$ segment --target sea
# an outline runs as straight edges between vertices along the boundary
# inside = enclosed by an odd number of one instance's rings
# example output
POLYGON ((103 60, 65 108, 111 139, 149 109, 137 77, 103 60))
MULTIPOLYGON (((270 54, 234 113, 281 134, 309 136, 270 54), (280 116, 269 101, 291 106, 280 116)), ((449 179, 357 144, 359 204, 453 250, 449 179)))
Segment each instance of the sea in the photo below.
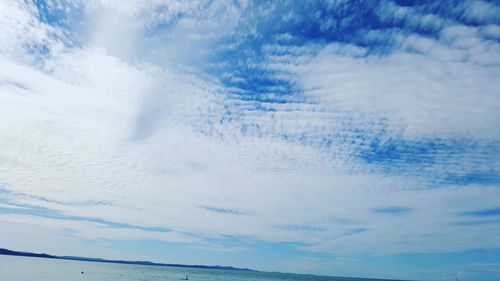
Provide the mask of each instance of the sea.
POLYGON ((169 280, 173 281, 186 280, 186 276, 189 281, 273 281, 286 280, 309 281, 323 281, 330 280, 339 281, 343 280, 348 281, 367 281, 376 279, 350 278, 281 273, 276 273, 253 271, 245 271, 210 269, 204 269, 158 266, 107 263, 67 260, 0 255, 0 281, 97 281, 164 281, 169 280))

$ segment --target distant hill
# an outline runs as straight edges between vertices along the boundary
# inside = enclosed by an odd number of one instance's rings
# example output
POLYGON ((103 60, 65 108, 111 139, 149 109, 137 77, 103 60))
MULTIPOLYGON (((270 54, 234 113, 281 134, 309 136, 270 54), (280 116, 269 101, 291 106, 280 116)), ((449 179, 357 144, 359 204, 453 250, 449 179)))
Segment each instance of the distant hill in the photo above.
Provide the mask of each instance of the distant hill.
POLYGON ((22 256, 32 257, 47 258, 57 258, 57 257, 46 254, 41 254, 25 252, 11 251, 13 250, 4 249, 0 248, 0 255, 22 256))
POLYGON ((93 262, 115 263, 124 264, 130 264, 143 265, 158 266, 177 267, 190 268, 213 269, 227 270, 250 271, 254 271, 247 268, 237 268, 229 266, 219 266, 197 265, 171 264, 157 263, 147 261, 136 261, 114 260, 110 260, 98 258, 94 258, 71 256, 56 256, 43 253, 43 254, 24 252, 14 251, 0 248, 0 255, 21 256, 43 258, 84 261, 93 262))

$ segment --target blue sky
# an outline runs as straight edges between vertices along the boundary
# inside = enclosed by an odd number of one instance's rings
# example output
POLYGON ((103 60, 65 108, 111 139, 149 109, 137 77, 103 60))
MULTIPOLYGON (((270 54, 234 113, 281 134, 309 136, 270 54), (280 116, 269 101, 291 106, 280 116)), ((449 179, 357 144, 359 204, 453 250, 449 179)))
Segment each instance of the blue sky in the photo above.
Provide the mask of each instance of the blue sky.
POLYGON ((254 1, 0 1, 0 247, 57 254, 195 264, 222 264, 266 270, 346 276, 438 280, 499 280, 500 274, 500 91, 500 5, 494 1, 254 1))

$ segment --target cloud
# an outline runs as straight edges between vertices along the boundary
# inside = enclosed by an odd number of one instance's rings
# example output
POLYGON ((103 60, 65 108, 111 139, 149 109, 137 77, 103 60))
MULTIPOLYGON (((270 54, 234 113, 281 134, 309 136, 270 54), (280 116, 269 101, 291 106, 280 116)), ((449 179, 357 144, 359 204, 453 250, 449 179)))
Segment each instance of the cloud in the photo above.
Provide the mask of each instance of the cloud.
POLYGON ((28 53, 33 53, 46 56, 55 55, 67 45, 68 39, 63 31, 58 28, 45 23, 40 20, 40 15, 38 9, 33 3, 17 1, 13 3, 2 1, 0 4, 0 12, 2 31, 0 39, 0 52, 5 55, 8 55, 22 61, 28 61, 33 58, 28 53))
POLYGON ((214 212, 219 214, 232 215, 246 215, 246 214, 240 211, 233 209, 217 207, 207 206, 202 206, 201 208, 211 212, 214 212))
POLYGON ((382 208, 378 208, 374 210, 376 213, 394 215, 403 215, 407 213, 411 212, 411 209, 402 207, 386 207, 382 208))
POLYGON ((463 17, 469 21, 481 23, 493 21, 497 21, 500 19, 498 15, 499 10, 498 6, 494 5, 491 3, 484 1, 466 1, 464 5, 463 17))
MULTIPOLYGON (((435 15, 423 8, 382 4, 374 11, 362 10, 372 21, 345 14, 356 7, 341 5, 330 8, 337 14, 314 13, 317 7, 235 3, 162 3, 94 1, 73 6, 84 22, 77 28, 53 23, 34 6, 19 3, 3 10, 0 50, 0 178, 2 205, 32 209, 1 214, 2 223, 40 227, 64 236, 63 228, 84 240, 153 239, 220 249, 225 237, 240 237, 256 241, 296 243, 299 250, 349 256, 363 254, 377 255, 406 252, 443 252, 500 247, 500 241, 492 236, 500 227, 496 222, 474 226, 461 224, 465 213, 477 210, 494 213, 498 206, 500 113, 497 25, 488 13, 484 26, 473 13, 463 15, 465 21, 478 21, 474 27, 438 10, 435 15), (267 19, 271 13, 284 18, 284 25, 267 19), (63 38, 81 38, 71 45, 63 38)), ((470 221, 482 216, 471 212, 470 221)))

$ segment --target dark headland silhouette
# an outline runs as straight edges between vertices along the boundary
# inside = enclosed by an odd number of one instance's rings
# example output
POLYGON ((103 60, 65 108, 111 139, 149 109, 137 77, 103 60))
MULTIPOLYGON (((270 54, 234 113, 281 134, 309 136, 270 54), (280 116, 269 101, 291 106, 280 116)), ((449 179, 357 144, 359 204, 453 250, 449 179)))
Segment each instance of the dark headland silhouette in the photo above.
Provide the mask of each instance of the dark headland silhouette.
POLYGON ((94 258, 71 256, 59 256, 51 255, 43 253, 42 254, 36 253, 24 252, 16 251, 5 249, 0 248, 0 255, 20 256, 31 257, 44 258, 81 261, 96 262, 111 263, 126 264, 145 265, 158 266, 177 267, 190 268, 213 269, 231 270, 244 271, 255 271, 247 268, 237 268, 230 266, 222 266, 194 265, 176 264, 172 264, 158 263, 147 261, 137 261, 115 260, 110 260, 98 258, 94 258))

